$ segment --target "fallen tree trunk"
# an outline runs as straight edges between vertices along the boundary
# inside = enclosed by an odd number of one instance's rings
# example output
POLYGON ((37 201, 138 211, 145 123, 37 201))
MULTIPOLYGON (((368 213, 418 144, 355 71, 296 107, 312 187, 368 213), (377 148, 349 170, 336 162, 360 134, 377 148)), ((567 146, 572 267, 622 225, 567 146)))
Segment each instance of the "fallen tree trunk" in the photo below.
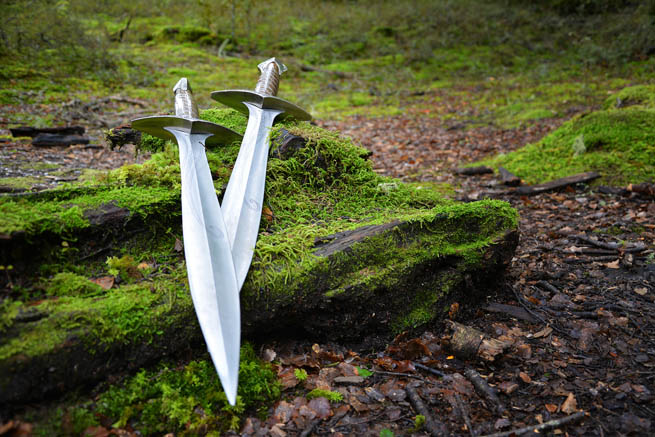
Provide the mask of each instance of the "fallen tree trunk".
POLYGON ((39 128, 27 126, 22 126, 24 127, 10 128, 10 131, 13 137, 36 137, 42 134, 67 135, 75 135, 82 136, 85 132, 85 128, 82 126, 67 126, 47 128, 39 128))
POLYGON ((524 195, 534 195, 563 188, 572 185, 579 183, 584 183, 589 182, 602 176, 596 172, 587 172, 566 177, 540 184, 528 186, 524 186, 517 188, 514 192, 515 194, 524 195))

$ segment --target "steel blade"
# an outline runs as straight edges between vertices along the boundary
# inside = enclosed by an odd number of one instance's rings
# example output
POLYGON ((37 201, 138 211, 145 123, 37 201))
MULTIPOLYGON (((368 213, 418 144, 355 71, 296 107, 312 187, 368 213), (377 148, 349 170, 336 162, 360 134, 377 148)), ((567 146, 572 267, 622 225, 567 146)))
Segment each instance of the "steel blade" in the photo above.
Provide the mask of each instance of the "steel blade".
POLYGON ((205 153, 204 143, 210 134, 192 134, 173 128, 167 128, 175 137, 179 146, 181 176, 182 220, 185 256, 190 290, 196 313, 211 357, 224 389, 229 403, 235 405, 237 392, 240 342, 240 312, 239 289, 232 259, 232 255, 222 212, 217 199, 205 153))
POLYGON ((225 224, 232 250, 232 256, 237 279, 237 284, 240 290, 247 275, 254 252, 258 234, 262 211, 269 146, 269 138, 270 130, 276 116, 283 112, 279 110, 263 109, 246 102, 245 104, 249 111, 248 122, 243 141, 223 199, 222 207, 225 219, 225 224))

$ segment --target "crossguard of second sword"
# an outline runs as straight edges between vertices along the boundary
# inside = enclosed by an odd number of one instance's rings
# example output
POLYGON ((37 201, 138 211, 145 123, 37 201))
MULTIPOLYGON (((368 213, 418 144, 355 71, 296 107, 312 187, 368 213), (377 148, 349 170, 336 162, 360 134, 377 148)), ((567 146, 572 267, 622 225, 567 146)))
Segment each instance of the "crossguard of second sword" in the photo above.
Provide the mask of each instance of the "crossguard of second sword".
POLYGON ((245 103, 254 105, 261 109, 279 110, 281 112, 278 118, 293 118, 299 120, 312 120, 311 115, 301 108, 286 100, 276 97, 279 85, 280 74, 287 70, 286 66, 280 62, 275 58, 271 58, 257 65, 261 73, 254 91, 241 89, 217 91, 211 93, 211 97, 215 100, 240 112, 248 116, 249 112, 248 108, 245 103))

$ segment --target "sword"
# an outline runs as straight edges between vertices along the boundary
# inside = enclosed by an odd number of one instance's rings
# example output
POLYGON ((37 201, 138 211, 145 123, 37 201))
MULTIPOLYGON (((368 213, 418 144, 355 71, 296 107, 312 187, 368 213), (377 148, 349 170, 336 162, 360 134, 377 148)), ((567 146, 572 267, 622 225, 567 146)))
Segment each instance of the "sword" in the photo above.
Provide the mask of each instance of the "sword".
POLYGON ((273 57, 257 65, 261 73, 254 91, 246 90, 232 90, 216 91, 211 94, 212 98, 247 115, 248 122, 240 150, 224 195, 222 205, 228 237, 231 245, 238 286, 242 286, 248 272, 257 239, 263 204, 270 129, 276 117, 288 117, 300 120, 311 120, 311 115, 295 105, 276 96, 278 90, 280 74, 286 71, 286 67, 273 57))
POLYGON ((239 290, 223 215, 218 202, 205 152, 205 144, 227 143, 240 138, 239 134, 225 127, 198 119, 198 110, 186 78, 182 78, 174 87, 176 115, 138 118, 132 121, 132 127, 158 137, 175 140, 179 147, 181 178, 182 221, 185 254, 190 290, 195 309, 206 344, 229 403, 235 405, 237 395, 240 339, 240 313, 239 290))

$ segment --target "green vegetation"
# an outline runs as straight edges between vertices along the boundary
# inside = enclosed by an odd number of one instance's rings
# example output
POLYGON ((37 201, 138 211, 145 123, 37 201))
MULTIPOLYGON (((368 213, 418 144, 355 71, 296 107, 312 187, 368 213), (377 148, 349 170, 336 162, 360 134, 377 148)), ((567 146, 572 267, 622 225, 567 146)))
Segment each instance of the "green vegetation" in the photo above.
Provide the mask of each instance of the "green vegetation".
POLYGON ((144 435, 156 435, 172 431, 178 435, 189 436, 204 433, 210 428, 216 434, 239 429, 241 416, 246 412, 253 413, 258 411, 262 413, 280 396, 280 386, 270 365, 258 360, 250 344, 244 344, 241 349, 239 376, 239 390, 235 407, 229 405, 213 365, 209 360, 192 361, 185 365, 173 366, 163 364, 153 370, 142 369, 134 376, 121 384, 113 386, 98 396, 95 402, 57 410, 36 427, 36 435, 47 436, 61 435, 63 418, 67 417, 73 430, 72 435, 80 435, 87 427, 99 425, 98 416, 110 418, 115 428, 124 428, 128 426, 144 435))
POLYGON ((592 112, 574 118, 540 141, 513 152, 493 158, 485 163, 494 166, 502 165, 529 183, 537 183, 586 171, 598 171, 602 176, 602 183, 614 185, 651 181, 655 179, 655 86, 637 86, 624 89, 607 99, 602 110, 592 112))
POLYGON ((305 369, 299 368, 295 369, 294 370, 294 375, 299 382, 303 382, 307 379, 308 375, 305 369))
POLYGON ((343 396, 341 393, 333 391, 320 389, 314 389, 306 395, 306 399, 312 399, 320 397, 326 398, 329 401, 334 403, 343 401, 343 396))
MULTIPOLYGON (((153 0, 117 1, 109 5, 77 0, 58 2, 55 8, 44 0, 36 1, 26 8, 21 0, 3 8, 5 26, 0 35, 0 78, 13 86, 0 91, 2 104, 55 104, 75 97, 84 100, 118 92, 152 101, 152 113, 170 111, 171 87, 182 75, 190 78, 202 108, 210 105, 209 92, 217 89, 253 87, 258 76, 252 57, 261 59, 276 54, 290 65, 281 84, 280 95, 309 109, 317 117, 336 117, 353 114, 373 116, 404 113, 408 105, 430 108, 430 115, 513 127, 544 118, 564 116, 571 106, 598 106, 606 97, 605 93, 633 82, 651 83, 655 64, 650 54, 655 43, 654 1, 636 2, 619 1, 547 2, 461 0, 457 2, 424 0, 409 2, 334 1, 282 0, 266 3, 252 1, 211 3, 185 0, 163 6, 153 0), (304 64, 320 68, 316 71, 299 71, 304 64), (453 98, 462 101, 463 107, 452 108, 453 98)), ((24 113, 19 118, 33 124, 56 124, 56 115, 24 113)))

